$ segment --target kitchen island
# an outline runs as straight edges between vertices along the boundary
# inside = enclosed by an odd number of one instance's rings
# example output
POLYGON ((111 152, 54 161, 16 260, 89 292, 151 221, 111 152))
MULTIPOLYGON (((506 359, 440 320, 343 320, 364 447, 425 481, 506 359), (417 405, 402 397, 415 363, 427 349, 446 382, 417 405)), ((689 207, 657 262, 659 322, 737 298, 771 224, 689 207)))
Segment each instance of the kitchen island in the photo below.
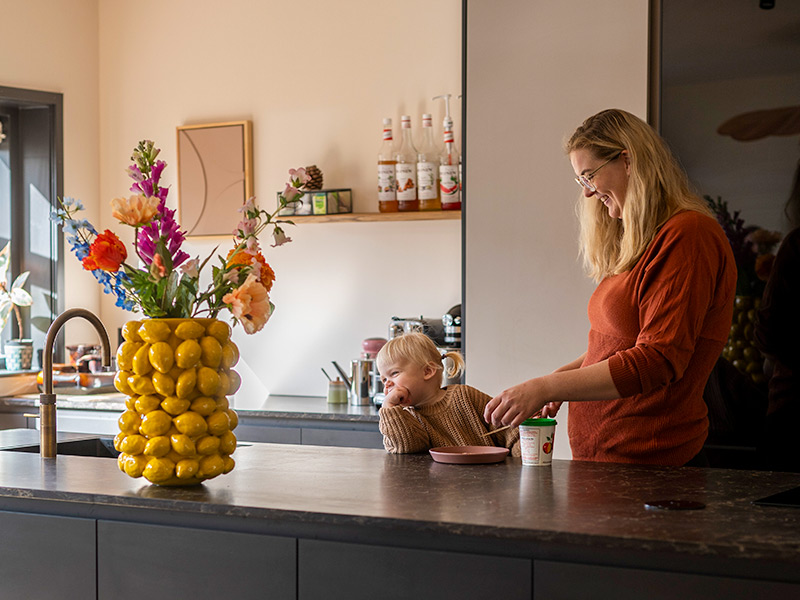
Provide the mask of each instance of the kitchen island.
POLYGON ((551 467, 523 467, 518 457, 488 465, 447 465, 434 462, 429 455, 389 455, 380 450, 255 443, 237 448, 235 471, 197 486, 181 488, 158 487, 120 473, 114 459, 72 455, 44 461, 36 454, 9 450, 37 442, 35 430, 0 431, 0 498, 0 576, 2 597, 117 598, 483 598, 495 595, 505 598, 800 598, 800 509, 753 506, 752 500, 800 485, 800 474, 715 469, 646 467, 555 460, 551 467), (653 511, 644 508, 646 500, 679 499, 703 502, 705 510, 653 511), (45 565, 46 577, 38 576, 33 564, 45 565))

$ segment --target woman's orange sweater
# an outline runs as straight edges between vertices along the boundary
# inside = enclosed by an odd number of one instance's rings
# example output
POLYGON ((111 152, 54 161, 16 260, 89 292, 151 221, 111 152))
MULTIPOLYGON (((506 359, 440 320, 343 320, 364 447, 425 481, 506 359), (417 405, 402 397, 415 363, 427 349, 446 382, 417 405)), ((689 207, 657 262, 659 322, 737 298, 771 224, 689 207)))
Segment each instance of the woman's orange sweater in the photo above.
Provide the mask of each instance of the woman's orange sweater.
POLYGON ((666 222, 631 271, 603 279, 591 297, 588 310, 591 327, 583 367, 608 359, 613 381, 621 395, 620 400, 572 402, 569 409, 569 436, 574 459, 582 460, 669 465, 684 465, 701 450, 708 433, 707 409, 702 396, 705 384, 727 340, 732 318, 737 272, 730 244, 721 228, 714 219, 693 211, 684 211, 675 215, 666 222))

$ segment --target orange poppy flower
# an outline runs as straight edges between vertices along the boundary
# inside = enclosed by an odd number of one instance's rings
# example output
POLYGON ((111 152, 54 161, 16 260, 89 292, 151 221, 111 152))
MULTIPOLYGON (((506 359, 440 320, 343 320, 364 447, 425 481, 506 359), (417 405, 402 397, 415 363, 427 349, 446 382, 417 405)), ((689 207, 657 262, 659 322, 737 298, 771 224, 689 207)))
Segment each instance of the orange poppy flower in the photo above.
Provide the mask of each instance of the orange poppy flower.
POLYGON ((98 269, 110 272, 116 272, 127 257, 127 251, 125 246, 117 236, 109 230, 105 230, 103 234, 98 234, 89 249, 89 255, 82 260, 82 265, 84 269, 93 271, 98 269))

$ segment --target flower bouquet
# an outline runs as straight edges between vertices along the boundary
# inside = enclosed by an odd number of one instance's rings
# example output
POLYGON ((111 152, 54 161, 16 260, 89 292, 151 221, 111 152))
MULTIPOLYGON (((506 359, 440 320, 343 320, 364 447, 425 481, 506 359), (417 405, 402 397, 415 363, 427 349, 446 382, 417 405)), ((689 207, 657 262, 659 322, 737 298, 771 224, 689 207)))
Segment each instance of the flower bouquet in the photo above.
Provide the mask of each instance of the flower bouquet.
POLYGON ((705 199, 708 203, 731 244, 738 272, 736 294, 742 296, 749 296, 760 298, 766 285, 774 258, 773 250, 781 239, 781 235, 777 232, 770 231, 753 225, 747 226, 740 216, 740 211, 734 211, 731 215, 727 203, 719 197, 715 200, 706 194, 705 199))
POLYGON ((731 245, 738 273, 733 317, 727 345, 723 349, 722 356, 756 385, 763 386, 767 383, 764 373, 764 357, 754 343, 755 326, 762 295, 774 260, 773 250, 781 238, 780 234, 752 225, 748 226, 740 216, 740 211, 729 212, 728 204, 719 197, 715 200, 706 194, 705 198, 723 229, 731 245))
POLYGON ((114 217, 134 230, 133 248, 138 265, 130 263, 128 250, 117 234, 110 230, 99 233, 90 222, 76 216, 83 208, 80 202, 68 197, 60 201, 60 207, 53 212, 52 218, 61 224, 72 251, 103 287, 105 292, 117 296, 116 305, 127 310, 138 311, 151 318, 185 318, 202 316, 216 318, 223 308, 228 309, 249 335, 263 328, 275 308, 268 297, 276 276, 260 250, 259 235, 271 225, 275 248, 291 241, 281 226, 292 221, 276 219, 276 215, 286 206, 299 201, 303 187, 309 179, 303 168, 290 170, 290 179, 279 199, 279 207, 272 213, 259 209, 252 197, 240 208, 242 218, 233 234, 232 246, 225 257, 220 256, 212 269, 211 284, 200 290, 200 273, 211 258, 211 254, 201 263, 198 257, 192 258, 181 248, 186 236, 174 218, 175 211, 166 206, 168 188, 159 184, 166 162, 157 159, 160 150, 147 140, 140 142, 134 150, 128 172, 134 182, 130 190, 136 193, 128 198, 115 198, 111 203, 114 217))

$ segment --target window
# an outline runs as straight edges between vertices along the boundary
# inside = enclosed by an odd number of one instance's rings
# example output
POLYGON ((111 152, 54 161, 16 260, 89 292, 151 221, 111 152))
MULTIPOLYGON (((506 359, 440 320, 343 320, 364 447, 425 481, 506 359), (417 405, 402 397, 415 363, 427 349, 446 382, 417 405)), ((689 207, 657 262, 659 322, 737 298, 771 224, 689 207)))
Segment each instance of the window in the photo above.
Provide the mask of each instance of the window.
POLYGON ((32 307, 21 307, 23 319, 23 332, 17 332, 16 319, 11 318, 0 334, 2 341, 18 337, 34 339, 34 350, 43 348, 48 325, 63 308, 63 299, 59 293, 63 288, 62 249, 56 226, 48 219, 51 207, 62 194, 63 182, 62 95, 0 86, 0 120, 4 136, 0 141, 0 247, 11 241, 11 262, 9 284, 20 272, 29 271, 30 275, 25 287, 35 299, 32 307))

